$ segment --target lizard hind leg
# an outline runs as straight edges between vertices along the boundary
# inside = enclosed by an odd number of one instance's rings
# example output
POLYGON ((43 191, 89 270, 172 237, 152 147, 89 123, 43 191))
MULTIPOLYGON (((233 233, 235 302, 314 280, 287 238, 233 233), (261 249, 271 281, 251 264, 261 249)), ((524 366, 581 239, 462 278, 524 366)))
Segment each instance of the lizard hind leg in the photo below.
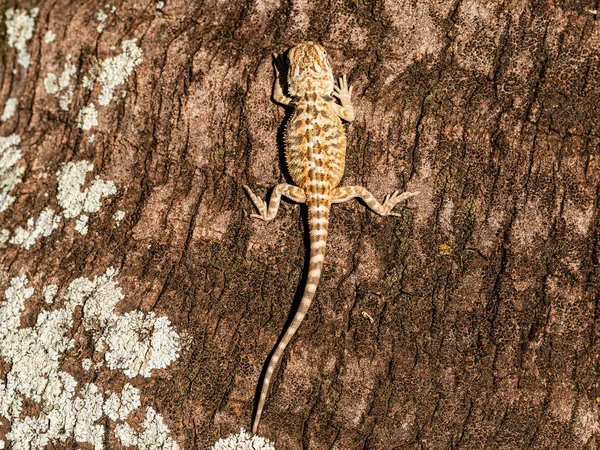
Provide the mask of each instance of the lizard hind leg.
POLYGON ((284 196, 296 202, 301 203, 305 203, 305 194, 303 190, 295 186, 283 183, 276 185, 272 192, 268 206, 265 202, 252 191, 248 186, 244 185, 243 187, 259 212, 259 214, 251 214, 250 217, 266 221, 273 220, 276 216, 280 205, 281 197, 284 196))
POLYGON ((363 200, 368 207, 376 213, 382 216, 401 216, 397 213, 391 212, 394 207, 399 203, 409 198, 419 194, 419 192, 405 192, 395 191, 392 193, 385 196, 383 204, 381 203, 365 188, 361 186, 352 186, 350 187, 342 187, 334 189, 332 193, 332 203, 342 203, 354 198, 359 198, 363 200))

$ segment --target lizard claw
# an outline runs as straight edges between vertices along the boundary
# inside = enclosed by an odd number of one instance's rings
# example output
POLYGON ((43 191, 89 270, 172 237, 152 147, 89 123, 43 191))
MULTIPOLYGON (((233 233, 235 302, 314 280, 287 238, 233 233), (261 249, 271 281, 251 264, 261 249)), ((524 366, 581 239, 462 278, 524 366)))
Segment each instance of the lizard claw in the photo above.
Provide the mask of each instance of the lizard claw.
POLYGON ((384 201, 382 205, 388 216, 401 216, 401 214, 392 212, 391 211, 397 204, 411 197, 418 195, 420 191, 412 192, 405 192, 401 193, 398 189, 392 193, 385 196, 384 201))
POLYGON ((267 220, 266 216, 267 212, 267 208, 265 202, 259 197, 255 194, 253 192, 247 185, 243 185, 243 187, 259 212, 261 214, 251 214, 250 217, 256 219, 267 220))
POLYGON ((279 79, 280 72, 283 70, 284 64, 283 54, 272 53, 273 61, 273 65, 275 73, 275 77, 279 79))
POLYGON ((337 85, 334 85, 334 91, 331 95, 339 99, 343 106, 345 104, 350 104, 351 101, 352 87, 348 87, 347 76, 343 75, 339 77, 337 85))

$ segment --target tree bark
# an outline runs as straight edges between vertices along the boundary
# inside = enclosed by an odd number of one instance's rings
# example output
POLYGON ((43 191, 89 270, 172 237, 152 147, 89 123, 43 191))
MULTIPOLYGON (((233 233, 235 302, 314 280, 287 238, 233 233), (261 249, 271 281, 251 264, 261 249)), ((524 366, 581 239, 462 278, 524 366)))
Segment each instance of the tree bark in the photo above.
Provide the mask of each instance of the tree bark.
MULTIPOLYGON (((600 27, 595 4, 561 1, 512 2, 459 0, 436 2, 347 2, 211 1, 121 2, 114 12, 102 2, 43 1, 4 4, 0 10, 39 8, 32 38, 24 43, 32 64, 23 68, 4 18, 0 104, 17 97, 18 112, 0 124, 0 136, 20 135, 22 178, 9 192, 16 200, 0 214, 0 228, 9 232, 0 253, 2 293, 14 277, 25 274, 35 290, 21 317, 21 327, 33 329, 41 311, 60 307, 73 279, 99 277, 111 266, 123 294, 114 314, 140 311, 167 318, 179 337, 179 356, 147 376, 129 377, 110 368, 85 323, 85 303, 74 311, 74 324, 67 335, 76 343, 59 358, 60 370, 72 374, 80 387, 92 381, 106 397, 129 383, 140 390, 141 405, 126 421, 141 434, 146 406, 158 411, 180 449, 210 448, 217 440, 250 425, 258 378, 301 292, 307 252, 305 210, 284 202, 275 221, 265 223, 248 218, 254 207, 241 188, 245 183, 265 199, 272 186, 287 179, 280 140, 287 112, 272 102, 272 54, 309 39, 326 47, 336 75, 348 74, 357 119, 347 126, 347 165, 342 185, 363 185, 379 199, 397 189, 421 192, 401 208, 402 217, 378 217, 356 201, 333 206, 324 273, 314 303, 275 376, 258 433, 281 449, 592 449, 600 447, 600 308, 600 27), (100 196, 101 209, 89 212, 88 234, 81 234, 59 199, 59 176, 69 162, 94 164, 81 189, 91 188, 95 176, 115 184, 115 193, 100 196), (91 90, 81 85, 108 59, 126 53, 122 43, 134 39, 142 54, 105 106, 99 102, 109 81, 100 77, 91 90), (12 238, 48 207, 62 217, 56 228, 26 248, 12 238), (67 60, 76 68, 68 85, 52 95, 44 85, 48 73, 63 74, 67 60), (80 111, 94 102, 98 122, 86 131, 80 111), (58 285, 57 303, 49 308, 41 293, 49 283, 58 285), (84 358, 105 363, 86 371, 80 367, 84 358), (72 101, 64 111, 60 101, 71 89, 72 101), (56 40, 46 43, 47 30, 55 32, 56 40), (117 210, 126 213, 121 222, 113 219, 117 210)), ((115 436, 115 423, 103 415, 103 448, 127 448, 115 436)), ((0 440, 15 445, 7 436, 16 421, 0 417, 0 440)), ((22 416, 39 413, 40 402, 25 398, 22 416)), ((0 354, 0 379, 5 381, 14 364, 0 354)), ((76 448, 76 437, 48 444, 50 448, 76 448)))

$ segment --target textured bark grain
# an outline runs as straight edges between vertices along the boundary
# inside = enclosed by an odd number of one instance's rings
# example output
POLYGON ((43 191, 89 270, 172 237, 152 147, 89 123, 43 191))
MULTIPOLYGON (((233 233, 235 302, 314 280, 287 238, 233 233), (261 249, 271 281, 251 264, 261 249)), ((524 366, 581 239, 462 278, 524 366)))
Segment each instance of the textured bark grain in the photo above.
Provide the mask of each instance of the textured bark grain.
MULTIPOLYGON (((434 2, 358 1, 319 3, 267 1, 197 2, 170 0, 157 12, 154 2, 121 1, 99 34, 95 15, 105 2, 38 1, 3 4, 2 9, 40 7, 32 40, 27 45, 33 62, 27 71, 17 66, 15 49, 1 44, 0 102, 19 97, 19 114, 0 125, 1 135, 20 134, 26 171, 11 208, 0 214, 0 228, 13 229, 56 202, 56 172, 65 162, 86 159, 94 164, 94 174, 115 182, 117 191, 90 220, 88 236, 79 235, 67 221, 28 250, 9 243, 0 253, 5 290, 8 278, 26 272, 36 288, 51 280, 63 288, 76 277, 100 275, 109 265, 117 268, 125 297, 117 309, 152 311, 167 317, 187 340, 178 361, 150 377, 134 379, 144 402, 159 411, 182 449, 207 449, 220 438, 249 426, 259 376, 301 290, 306 248, 304 209, 287 202, 270 224, 248 218, 253 209, 241 186, 246 183, 264 198, 272 185, 285 180, 280 135, 286 112, 270 100, 273 76, 271 55, 306 39, 320 42, 329 52, 336 75, 349 74, 357 120, 348 126, 347 166, 342 185, 363 185, 380 198, 396 189, 422 192, 401 209, 402 217, 378 217, 356 201, 333 207, 324 274, 312 309, 289 348, 273 385, 258 432, 282 449, 592 449, 600 447, 600 321, 600 26, 595 3, 561 1, 511 2, 464 0, 434 2), (95 94, 80 85, 95 60, 112 56, 123 40, 135 38, 144 58, 123 88, 128 93, 99 110, 99 125, 88 132, 77 127, 77 113, 95 94), (46 72, 60 72, 67 52, 78 69, 71 110, 63 112, 42 86, 46 72), (117 209, 128 214, 117 229, 111 217, 117 209), (47 28, 58 35, 53 44, 42 41, 47 28)), ((64 358, 64 371, 92 353, 90 338, 81 326, 75 333, 77 344, 64 358)), ((94 373, 72 370, 77 381, 90 380, 106 388, 123 381, 103 367, 94 373)), ((37 297, 27 308, 32 322, 44 301, 37 297)), ((109 433, 105 448, 125 448, 109 433)), ((69 440, 51 448, 76 448, 69 440)), ((0 420, 0 437, 9 430, 0 420)))

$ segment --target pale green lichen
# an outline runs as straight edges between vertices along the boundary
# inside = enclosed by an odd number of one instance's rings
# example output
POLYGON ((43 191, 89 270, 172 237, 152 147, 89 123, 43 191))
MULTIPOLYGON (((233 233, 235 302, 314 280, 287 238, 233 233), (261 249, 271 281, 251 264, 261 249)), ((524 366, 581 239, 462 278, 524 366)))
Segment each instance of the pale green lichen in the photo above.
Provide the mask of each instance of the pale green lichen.
POLYGON ((18 55, 17 63, 27 69, 31 63, 31 56, 27 51, 27 43, 33 36, 35 24, 35 18, 39 12, 38 8, 32 8, 29 14, 24 10, 9 8, 5 13, 5 22, 8 47, 16 48, 18 55))
POLYGON ((233 434, 224 439, 220 439, 217 443, 213 445, 212 450, 276 450, 273 444, 265 438, 248 433, 244 428, 241 428, 239 434, 233 434))
POLYGON ((96 177, 88 188, 82 190, 81 188, 85 182, 86 174, 93 170, 94 165, 86 161, 66 163, 63 168, 57 172, 58 186, 58 190, 57 199, 63 211, 65 218, 74 218, 78 216, 82 213, 91 213, 99 211, 101 204, 101 199, 116 194, 116 187, 112 181, 104 181, 96 177))
POLYGON ((83 215, 80 215, 76 222, 75 226, 75 230, 81 234, 85 236, 88 232, 88 226, 89 216, 85 214, 81 214, 83 215))
POLYGON ((58 93, 59 89, 56 75, 53 73, 48 73, 44 79, 44 87, 47 93, 50 94, 54 94, 58 93))
POLYGON ((83 360, 82 358, 81 364, 82 368, 86 371, 89 371, 91 368, 93 364, 92 360, 88 358, 84 358, 83 360))
POLYGON ((21 141, 20 136, 13 134, 7 137, 0 137, 0 212, 5 211, 15 201, 15 197, 9 194, 21 181, 25 168, 17 165, 22 155, 21 152, 17 147, 21 141))
POLYGON ((125 212, 120 210, 117 210, 113 215, 113 220, 115 220, 115 227, 119 227, 120 223, 125 217, 125 212))
POLYGON ((109 104, 113 97, 114 90, 120 85, 126 82, 135 67, 141 63, 142 50, 136 45, 137 39, 123 41, 122 46, 123 53, 114 57, 104 60, 101 65, 97 80, 102 86, 102 90, 97 103, 104 106, 109 104))
POLYGON ((130 413, 141 406, 139 390, 127 382, 122 389, 120 398, 116 393, 110 394, 109 398, 104 403, 103 410, 104 408, 104 414, 110 418, 113 421, 121 420, 122 421, 126 420, 130 413))
POLYGON ((101 23, 97 26, 97 30, 100 34, 105 28, 107 19, 109 18, 109 14, 114 14, 116 11, 116 6, 108 4, 104 4, 104 8, 99 10, 96 14, 96 20, 101 23))
POLYGON ((54 41, 56 37, 56 35, 53 31, 49 30, 44 34, 44 43, 50 43, 54 41))
POLYGON ((44 298, 46 304, 52 304, 56 295, 58 291, 58 286, 53 284, 52 284, 43 288, 42 295, 44 298))
POLYGON ((10 243, 22 246, 23 248, 28 249, 41 237, 47 237, 57 228, 62 218, 54 212, 51 208, 45 208, 40 214, 37 219, 29 218, 27 222, 27 228, 19 227, 15 230, 13 237, 10 239, 10 243))
POLYGON ((89 130, 93 127, 98 125, 98 113, 93 103, 90 103, 88 106, 81 109, 78 115, 78 127, 84 130, 89 130))
POLYGON ((137 444, 140 450, 152 450, 156 449, 169 450, 179 450, 179 446, 169 435, 168 428, 164 423, 162 416, 155 411, 152 407, 147 407, 145 417, 141 427, 143 431, 139 435, 137 444))
POLYGON ((1 229, 0 232, 0 248, 5 248, 10 236, 10 231, 7 229, 1 229))
MULTIPOLYGON (((104 352, 103 337, 120 317, 115 311, 116 304, 123 296, 116 280, 117 270, 110 268, 92 280, 83 277, 77 278, 70 283, 60 309, 40 312, 33 327, 21 327, 21 318, 25 311, 25 302, 35 294, 25 275, 13 278, 0 303, 0 357, 9 369, 4 379, 0 380, 0 417, 8 421, 10 429, 6 436, 13 450, 40 450, 70 439, 78 443, 88 443, 96 450, 103 450, 107 430, 104 416, 116 421, 115 436, 123 442, 129 442, 141 449, 174 450, 178 448, 162 418, 153 408, 147 408, 144 421, 140 425, 139 434, 123 422, 141 405, 139 390, 130 384, 126 383, 120 393, 102 392, 94 383, 86 383, 80 387, 73 376, 61 370, 62 359, 66 351, 74 346, 74 341, 69 336, 74 325, 73 319, 76 309, 83 306, 84 327, 98 336, 94 339, 96 352, 104 352), (24 399, 39 404, 38 414, 24 415, 24 399)), ((43 291, 53 290, 49 284, 43 291)))
POLYGON ((3 112, 1 117, 0 115, 0 122, 4 122, 8 120, 13 117, 17 109, 18 101, 18 99, 14 98, 9 98, 6 103, 3 112))
POLYGON ((58 79, 58 87, 61 94, 59 98, 59 104, 60 108, 64 111, 68 111, 73 98, 73 87, 71 84, 71 77, 75 74, 77 70, 76 66, 71 63, 72 58, 71 54, 67 54, 65 63, 63 69, 63 71, 58 79))
POLYGON ((139 375, 149 377, 153 370, 168 367, 179 355, 179 337, 172 328, 169 319, 165 317, 158 317, 152 312, 145 314, 140 311, 133 311, 118 318, 103 338, 108 346, 108 351, 104 354, 107 365, 112 369, 123 369, 123 373, 130 378, 139 375))
POLYGON ((125 422, 126 423, 120 423, 116 425, 115 430, 115 435, 119 440, 122 445, 127 447, 134 446, 138 446, 138 437, 136 432, 129 424, 125 422))

